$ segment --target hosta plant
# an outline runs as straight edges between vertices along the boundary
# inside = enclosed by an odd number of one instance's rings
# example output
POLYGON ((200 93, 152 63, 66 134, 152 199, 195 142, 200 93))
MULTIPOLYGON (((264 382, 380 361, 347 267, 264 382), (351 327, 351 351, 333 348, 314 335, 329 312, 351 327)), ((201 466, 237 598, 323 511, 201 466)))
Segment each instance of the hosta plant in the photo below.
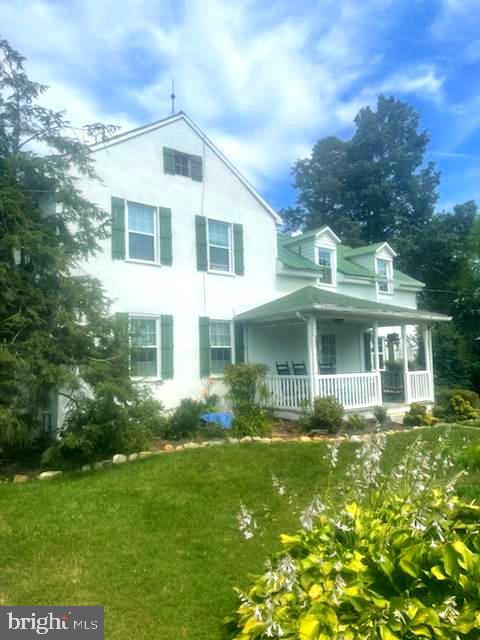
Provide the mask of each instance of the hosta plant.
MULTIPOLYGON (((357 453, 358 463, 351 471, 348 486, 337 503, 327 495, 322 499, 316 498, 301 515, 302 529, 294 535, 282 535, 283 550, 272 559, 263 575, 256 577, 240 596, 240 605, 235 617, 229 623, 231 637, 240 640, 275 638, 307 640, 419 640, 431 638, 447 640, 472 640, 480 635, 480 507, 475 504, 465 504, 454 494, 454 480, 447 481, 446 476, 451 464, 441 452, 425 453, 425 443, 418 441, 408 451, 405 459, 386 478, 381 471, 382 441, 377 437, 363 444, 357 453)), ((342 492, 337 485, 334 493, 342 492)))

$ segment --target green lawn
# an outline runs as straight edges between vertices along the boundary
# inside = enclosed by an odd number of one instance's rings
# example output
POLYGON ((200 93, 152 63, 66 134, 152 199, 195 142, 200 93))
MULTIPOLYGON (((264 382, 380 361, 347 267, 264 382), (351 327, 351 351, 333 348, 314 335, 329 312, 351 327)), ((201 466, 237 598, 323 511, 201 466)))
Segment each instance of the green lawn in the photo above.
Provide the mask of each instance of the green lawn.
MULTIPOLYGON (((265 558, 278 547, 279 532, 292 532, 298 528, 298 516, 285 497, 279 497, 272 486, 271 473, 276 474, 286 485, 289 494, 298 493, 297 507, 303 507, 316 491, 320 491, 325 478, 324 445, 320 443, 286 443, 272 445, 244 444, 178 452, 99 472, 69 475, 58 481, 20 485, 0 484, 0 604, 98 604, 106 606, 106 639, 183 639, 214 640, 222 637, 221 622, 237 603, 232 587, 246 585, 248 572, 261 572, 265 558), (271 515, 263 520, 262 533, 247 541, 240 536, 235 519, 241 501, 258 513, 267 507, 271 515)), ((426 439, 436 439, 441 428, 391 436, 385 456, 386 464, 397 461, 406 445, 419 435, 426 439)), ((347 443, 342 446, 337 472, 341 475, 352 459, 355 443, 347 443)), ((480 431, 456 428, 454 432, 458 447, 463 440, 480 442, 480 431)))

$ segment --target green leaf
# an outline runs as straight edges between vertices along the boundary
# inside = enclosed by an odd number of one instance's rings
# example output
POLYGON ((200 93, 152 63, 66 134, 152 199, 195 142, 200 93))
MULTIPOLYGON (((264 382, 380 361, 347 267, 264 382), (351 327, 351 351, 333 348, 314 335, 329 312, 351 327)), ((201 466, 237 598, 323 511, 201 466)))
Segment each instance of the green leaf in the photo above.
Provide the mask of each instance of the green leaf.
POLYGON ((431 568, 431 573, 436 579, 441 581, 446 580, 447 580, 447 576, 442 572, 440 567, 437 565, 431 568))
POLYGON ((308 613, 301 616, 299 623, 299 636, 301 640, 315 640, 317 639, 320 626, 320 622, 317 616, 308 613))
POLYGON ((380 637, 381 635, 381 640, 400 640, 400 636, 399 636, 392 631, 390 627, 386 625, 383 625, 379 627, 380 637))

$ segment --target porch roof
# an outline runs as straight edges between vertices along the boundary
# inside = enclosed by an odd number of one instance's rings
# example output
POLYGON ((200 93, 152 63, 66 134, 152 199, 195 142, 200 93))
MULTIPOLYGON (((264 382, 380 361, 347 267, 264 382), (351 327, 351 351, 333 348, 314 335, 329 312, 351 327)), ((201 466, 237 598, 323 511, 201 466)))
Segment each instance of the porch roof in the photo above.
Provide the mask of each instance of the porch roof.
POLYGON ((333 292, 310 285, 297 290, 282 297, 239 314, 235 319, 242 321, 275 319, 294 316, 298 313, 315 312, 322 312, 322 315, 328 315, 340 317, 348 316, 363 319, 369 318, 387 321, 398 321, 413 324, 420 322, 449 321, 450 317, 445 315, 428 311, 410 309, 344 295, 333 292))

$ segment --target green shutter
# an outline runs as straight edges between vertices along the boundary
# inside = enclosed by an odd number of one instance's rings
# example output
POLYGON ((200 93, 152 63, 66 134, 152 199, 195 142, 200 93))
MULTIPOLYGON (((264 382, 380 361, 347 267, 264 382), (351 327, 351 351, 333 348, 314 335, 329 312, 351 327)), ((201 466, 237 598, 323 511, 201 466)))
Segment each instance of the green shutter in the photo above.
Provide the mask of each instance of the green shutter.
POLYGON ((111 210, 112 240, 111 244, 112 250, 112 259, 116 259, 125 260, 125 200, 115 197, 111 197, 111 210))
POLYGON ((169 174, 175 174, 175 151, 172 149, 163 146, 164 166, 164 173, 169 174))
POLYGON ((209 327, 210 321, 208 317, 199 317, 199 340, 200 362, 200 377, 208 377, 210 374, 210 336, 209 327))
POLYGON ((115 331, 119 344, 119 361, 118 365, 128 376, 129 368, 129 352, 130 348, 129 343, 129 317, 128 313, 122 312, 117 312, 115 315, 116 326, 115 331))
POLYGON ((368 332, 364 332, 364 347, 365 369, 367 371, 372 371, 372 362, 371 333, 367 331, 368 332))
POLYGON ((196 231, 196 242, 197 264, 198 271, 208 271, 207 243, 207 237, 206 218, 198 215, 195 217, 196 231))
POLYGON ((234 224, 233 227, 234 249, 234 268, 235 274, 240 275, 244 275, 244 254, 243 231, 243 226, 239 224, 234 224))
POLYGON ((244 324, 240 322, 234 322, 235 349, 235 363, 241 363, 245 362, 245 356, 244 333, 244 324))
POLYGON ((172 266, 172 232, 171 209, 169 208, 159 207, 160 233, 160 261, 161 265, 172 266))
POLYGON ((164 379, 169 379, 173 378, 174 368, 174 343, 173 320, 173 315, 161 315, 161 377, 164 379))
POLYGON ((202 157, 193 155, 190 155, 190 159, 191 175, 192 180, 199 181, 201 182, 203 179, 203 164, 202 157))

